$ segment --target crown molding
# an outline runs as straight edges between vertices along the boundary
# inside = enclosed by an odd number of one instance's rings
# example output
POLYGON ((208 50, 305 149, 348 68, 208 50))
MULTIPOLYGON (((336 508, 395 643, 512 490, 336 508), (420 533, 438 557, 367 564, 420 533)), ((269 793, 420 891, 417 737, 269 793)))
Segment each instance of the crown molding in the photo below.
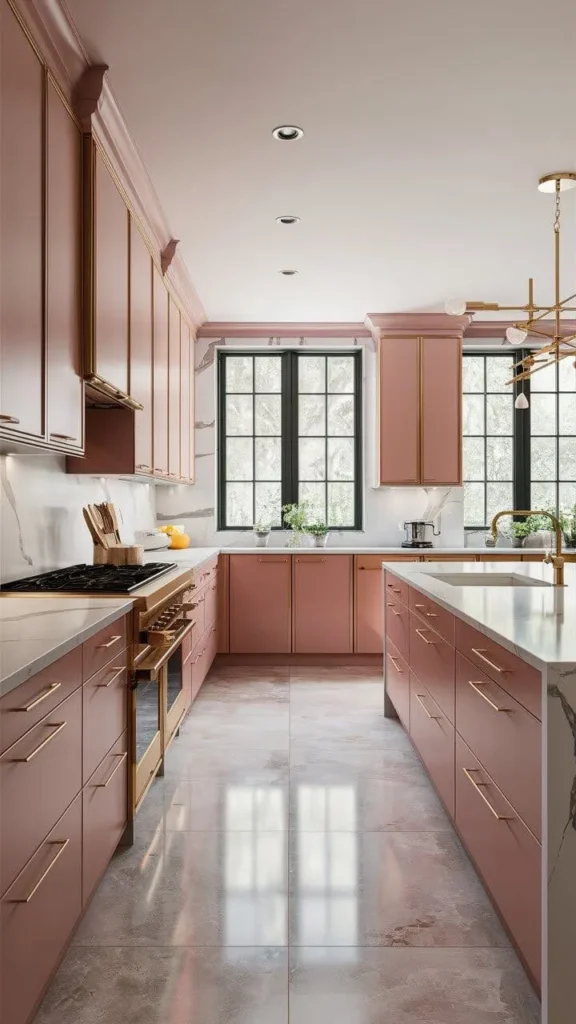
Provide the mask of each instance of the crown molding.
MULTIPOLYGON (((174 237, 174 232, 169 224, 151 180, 103 70, 104 66, 91 63, 71 17, 62 0, 9 0, 28 31, 37 50, 71 106, 81 97, 81 102, 75 106, 77 116, 82 120, 84 130, 91 130, 103 149, 126 194, 134 215, 148 236, 156 261, 160 267, 162 254, 174 237), (82 81, 85 87, 77 93, 77 87, 82 81), (86 120, 91 100, 93 108, 86 120)), ((206 320, 205 311, 182 258, 175 255, 165 276, 194 329, 206 320)))
POLYGON ((472 321, 472 315, 454 316, 443 313, 422 313, 371 313, 366 315, 365 325, 376 341, 385 337, 424 336, 457 337, 462 338, 464 333, 472 321))
POLYGON ((325 322, 218 322, 206 321, 198 330, 196 335, 200 338, 242 338, 246 339, 259 338, 365 338, 370 337, 370 332, 363 323, 325 322))
MULTIPOLYGON (((480 321, 474 320, 464 333, 465 339, 482 338, 503 338, 508 327, 524 321, 502 320, 480 321)), ((576 319, 562 319, 561 324, 561 332, 562 336, 576 334, 576 319)), ((553 320, 545 319, 538 322, 539 329, 549 331, 553 336, 555 327, 553 320)), ((537 336, 533 336, 533 342, 537 344, 544 340, 537 336)))

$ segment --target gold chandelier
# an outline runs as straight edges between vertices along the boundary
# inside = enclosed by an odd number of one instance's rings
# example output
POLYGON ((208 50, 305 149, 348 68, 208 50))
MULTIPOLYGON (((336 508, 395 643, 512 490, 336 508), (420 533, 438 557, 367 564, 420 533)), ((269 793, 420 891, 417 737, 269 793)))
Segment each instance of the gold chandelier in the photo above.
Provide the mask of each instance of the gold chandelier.
POLYGON ((528 301, 525 305, 509 306, 483 302, 463 302, 459 300, 448 300, 445 307, 447 314, 460 315, 466 312, 497 311, 510 311, 526 313, 526 317, 514 322, 506 331, 507 343, 519 346, 525 343, 529 335, 534 336, 541 344, 537 358, 530 353, 514 365, 515 375, 511 383, 526 379, 536 372, 568 357, 576 355, 576 334, 562 334, 561 314, 576 312, 576 306, 569 305, 576 297, 576 292, 561 300, 560 283, 560 193, 576 187, 576 172, 566 171, 549 173, 539 179, 538 190, 555 195, 555 209, 553 225, 554 245, 554 303, 548 306, 537 306, 534 301, 534 283, 531 277, 528 283, 528 301), (552 315, 552 321, 545 319, 552 315))

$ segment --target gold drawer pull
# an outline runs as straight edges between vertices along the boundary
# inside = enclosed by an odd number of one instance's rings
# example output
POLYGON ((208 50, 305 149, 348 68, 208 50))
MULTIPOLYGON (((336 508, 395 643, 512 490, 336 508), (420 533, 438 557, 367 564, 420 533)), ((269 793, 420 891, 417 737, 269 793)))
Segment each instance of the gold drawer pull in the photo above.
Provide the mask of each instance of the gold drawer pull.
POLYGON ((121 754, 111 755, 120 759, 116 765, 113 769, 106 782, 98 784, 94 784, 93 788, 107 788, 117 772, 120 768, 127 757, 127 752, 121 754))
POLYGON ((474 682, 469 680, 469 686, 493 709, 498 712, 504 712, 508 713, 512 710, 507 708, 502 708, 497 705, 479 688, 486 685, 486 683, 480 681, 474 682))
POLYGON ((264 558, 260 557, 259 560, 260 563, 268 564, 281 563, 286 563, 288 560, 288 558, 276 558, 270 557, 264 558))
POLYGON ((96 684, 96 688, 109 688, 120 675, 125 671, 126 667, 124 665, 118 669, 114 668, 110 669, 110 671, 114 671, 115 673, 112 677, 108 683, 96 684))
POLYGON ((51 432, 50 437, 54 439, 69 441, 74 441, 75 443, 78 439, 74 436, 61 433, 51 432))
POLYGON ((135 467, 138 469, 146 470, 150 470, 153 468, 152 467, 146 464, 139 464, 135 467))
POLYGON ((68 723, 65 721, 61 723, 48 723, 47 728, 54 728, 54 731, 33 750, 31 754, 24 758, 13 758, 12 761, 19 763, 28 763, 62 731, 68 723))
POLYGON ((36 884, 27 896, 23 898, 10 900, 8 902, 19 904, 25 904, 29 903, 44 881, 70 842, 70 839, 56 841, 51 841, 48 845, 58 846, 59 848, 56 854, 48 866, 45 870, 36 884))
MULTIPOLYGON (((425 616, 427 617, 431 617, 433 618, 438 617, 437 613, 427 612, 425 610, 425 616)), ((421 604, 415 604, 414 608, 419 609, 425 609, 427 605, 421 604)))
POLYGON ((395 606, 392 602, 387 602, 387 607, 391 608, 393 613, 396 617, 401 617, 402 613, 395 610, 395 606))
POLYGON ((483 792, 481 787, 486 787, 488 784, 484 782, 476 782, 470 773, 473 771, 477 771, 480 769, 470 769, 462 768, 463 772, 474 788, 476 790, 495 818, 500 821, 507 821, 514 820, 513 816, 501 815, 497 812, 483 792))
POLYGON ((428 710, 426 706, 423 701, 424 695, 415 694, 416 698, 422 707, 429 719, 434 720, 440 720, 442 716, 438 715, 432 715, 428 710))
POLYGON ((38 696, 29 704, 25 706, 12 709, 13 711, 20 712, 29 712, 58 690, 62 686, 61 682, 54 682, 48 686, 46 690, 38 696))
POLYGON ((104 649, 108 648, 112 646, 116 643, 122 638, 121 635, 112 636, 109 642, 98 645, 98 649, 104 649))
POLYGON ((472 652, 476 655, 483 661, 496 671, 502 673, 511 671, 502 667, 493 662, 486 657, 484 653, 485 649, 474 649, 473 647, 472 652))
POLYGON ((387 652, 387 656, 393 664, 397 671, 401 674, 403 673, 403 668, 402 670, 399 666, 396 658, 387 652))
POLYGON ((426 644, 431 645, 437 645, 437 641, 429 640, 423 635, 425 631, 426 632, 431 632, 431 630, 424 630, 416 629, 415 632, 423 639, 426 644))
POLYGON ((20 418, 9 415, 4 414, 0 414, 0 421, 8 423, 16 424, 20 424, 20 418))

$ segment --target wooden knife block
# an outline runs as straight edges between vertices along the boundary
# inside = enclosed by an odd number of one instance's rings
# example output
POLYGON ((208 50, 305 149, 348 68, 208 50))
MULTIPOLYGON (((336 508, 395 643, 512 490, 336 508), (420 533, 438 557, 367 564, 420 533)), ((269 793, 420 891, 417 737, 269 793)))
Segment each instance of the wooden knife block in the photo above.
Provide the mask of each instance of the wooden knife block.
POLYGON ((143 564, 144 548, 140 545, 118 544, 105 548, 100 545, 93 545, 93 564, 128 565, 139 565, 143 564))

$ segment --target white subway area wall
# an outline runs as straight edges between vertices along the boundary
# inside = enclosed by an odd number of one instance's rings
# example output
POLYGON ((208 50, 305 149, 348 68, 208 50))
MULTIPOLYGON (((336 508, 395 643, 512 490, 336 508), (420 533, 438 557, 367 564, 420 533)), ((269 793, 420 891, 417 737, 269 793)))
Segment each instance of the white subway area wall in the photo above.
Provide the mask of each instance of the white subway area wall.
POLYGON ((0 582, 7 582, 13 579, 62 566, 93 561, 92 542, 82 514, 83 504, 111 500, 121 515, 121 535, 124 542, 133 542, 135 529, 155 528, 155 486, 129 480, 70 475, 65 474, 65 457, 54 455, 7 455, 0 458, 0 582))
POLYGON ((364 351, 364 529, 360 531, 333 532, 330 539, 331 546, 350 546, 399 545, 404 538, 403 521, 413 519, 435 520, 442 533, 435 540, 435 547, 464 545, 462 498, 461 488, 376 487, 376 470, 378 426, 377 419, 377 362, 374 342, 370 338, 306 339, 223 339, 198 339, 195 349, 195 409, 196 481, 194 485, 161 486, 157 488, 156 501, 158 524, 174 523, 183 525, 193 545, 251 543, 250 531, 217 531, 217 463, 216 353, 219 347, 253 349, 272 346, 284 348, 304 347, 320 350, 350 349, 360 345, 364 351))

